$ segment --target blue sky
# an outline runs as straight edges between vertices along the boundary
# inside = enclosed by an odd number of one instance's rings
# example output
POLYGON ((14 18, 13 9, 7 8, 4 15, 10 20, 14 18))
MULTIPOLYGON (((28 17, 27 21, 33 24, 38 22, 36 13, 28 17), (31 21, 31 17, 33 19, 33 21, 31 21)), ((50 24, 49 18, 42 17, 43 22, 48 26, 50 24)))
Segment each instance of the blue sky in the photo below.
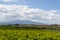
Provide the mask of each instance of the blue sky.
POLYGON ((60 4, 60 0, 29 0, 25 2, 29 3, 27 4, 33 7, 39 8, 47 10, 56 9, 58 10, 59 9, 60 11, 59 4, 60 6, 59 2, 60 4))
POLYGON ((40 23, 52 24, 56 24, 54 23, 59 24, 60 24, 60 0, 0 0, 0 22, 7 22, 17 20, 28 20, 36 22, 40 22, 38 23, 42 22, 40 23))
POLYGON ((60 6, 59 8, 60 4, 60 0, 16 0, 18 1, 8 2, 0 1, 0 4, 13 5, 11 4, 23 5, 28 5, 35 8, 39 8, 47 10, 55 9, 56 10, 60 10, 60 6))

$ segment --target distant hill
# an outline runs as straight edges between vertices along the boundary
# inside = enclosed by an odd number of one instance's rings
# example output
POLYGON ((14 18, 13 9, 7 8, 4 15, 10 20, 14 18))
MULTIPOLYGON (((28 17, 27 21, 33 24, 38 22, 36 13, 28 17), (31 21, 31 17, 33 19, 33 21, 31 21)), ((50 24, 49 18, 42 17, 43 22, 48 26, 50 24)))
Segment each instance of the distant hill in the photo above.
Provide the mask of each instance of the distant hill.
POLYGON ((14 21, 6 22, 0 23, 0 25, 11 24, 42 24, 44 23, 40 23, 27 20, 16 20, 14 21))

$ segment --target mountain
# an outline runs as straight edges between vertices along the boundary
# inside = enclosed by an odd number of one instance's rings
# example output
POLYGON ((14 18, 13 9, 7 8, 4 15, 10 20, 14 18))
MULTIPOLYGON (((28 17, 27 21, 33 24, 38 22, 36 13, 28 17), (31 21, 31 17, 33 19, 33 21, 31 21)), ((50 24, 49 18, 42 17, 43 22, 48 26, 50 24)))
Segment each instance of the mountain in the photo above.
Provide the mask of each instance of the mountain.
POLYGON ((6 22, 0 23, 0 25, 5 24, 43 24, 41 23, 35 22, 27 20, 16 20, 14 21, 6 22))

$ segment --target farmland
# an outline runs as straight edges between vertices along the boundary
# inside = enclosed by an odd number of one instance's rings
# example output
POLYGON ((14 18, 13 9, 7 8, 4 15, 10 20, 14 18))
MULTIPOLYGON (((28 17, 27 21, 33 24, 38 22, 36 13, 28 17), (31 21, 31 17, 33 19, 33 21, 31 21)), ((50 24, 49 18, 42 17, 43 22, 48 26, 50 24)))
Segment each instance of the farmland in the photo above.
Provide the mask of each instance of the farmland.
MULTIPOLYGON (((9 26, 4 25, 6 26, 0 26, 0 40, 60 40, 60 31, 59 26, 55 26, 51 27, 53 26, 49 27, 37 27, 39 26, 35 27, 30 27, 32 28, 28 27, 15 27, 11 25, 12 26, 8 25, 9 26)), ((15 24, 15 26, 16 26, 16 25, 15 24)))

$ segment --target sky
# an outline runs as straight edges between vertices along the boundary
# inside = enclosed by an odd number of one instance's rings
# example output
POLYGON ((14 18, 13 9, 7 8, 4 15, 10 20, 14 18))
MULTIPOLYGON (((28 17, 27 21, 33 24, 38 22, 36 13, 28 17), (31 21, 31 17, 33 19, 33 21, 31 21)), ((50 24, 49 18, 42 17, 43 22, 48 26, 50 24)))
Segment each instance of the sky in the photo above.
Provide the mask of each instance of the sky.
POLYGON ((36 22, 40 23, 51 24, 60 24, 60 0, 0 0, 0 23, 4 22, 8 22, 16 20, 27 20, 36 22))

